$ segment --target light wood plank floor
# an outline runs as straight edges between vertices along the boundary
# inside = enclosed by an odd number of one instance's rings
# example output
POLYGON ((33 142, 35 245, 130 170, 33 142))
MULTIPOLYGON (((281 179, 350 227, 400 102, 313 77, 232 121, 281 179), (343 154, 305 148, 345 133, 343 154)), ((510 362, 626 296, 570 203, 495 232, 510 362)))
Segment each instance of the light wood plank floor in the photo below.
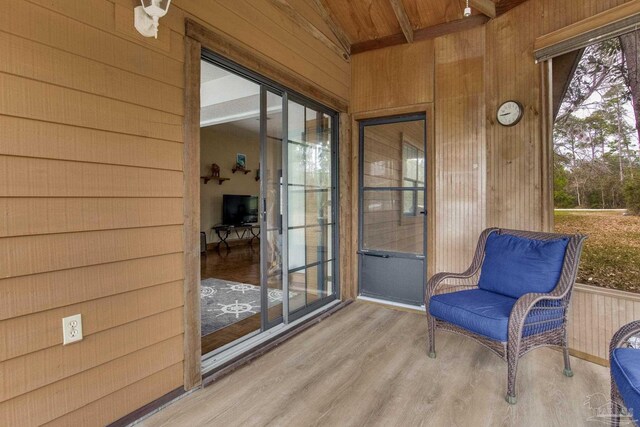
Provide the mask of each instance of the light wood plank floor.
POLYGON ((504 401, 506 382, 506 364, 490 352, 471 340, 441 331, 437 337, 438 358, 433 360, 426 357, 426 321, 422 315, 383 308, 374 304, 356 302, 227 377, 174 403, 143 422, 143 426, 370 426, 570 426, 603 425, 588 419, 598 412, 590 407, 606 403, 609 391, 608 369, 573 357, 574 378, 562 376, 562 354, 551 349, 536 349, 520 360, 518 404, 510 405, 504 401))

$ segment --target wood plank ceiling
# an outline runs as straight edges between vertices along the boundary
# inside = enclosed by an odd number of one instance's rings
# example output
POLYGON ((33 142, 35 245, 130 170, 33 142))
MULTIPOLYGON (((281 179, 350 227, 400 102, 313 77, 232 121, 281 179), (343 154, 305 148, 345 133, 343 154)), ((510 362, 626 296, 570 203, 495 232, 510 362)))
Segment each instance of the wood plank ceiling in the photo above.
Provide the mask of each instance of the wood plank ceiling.
MULTIPOLYGON (((323 38, 323 42, 331 45, 332 49, 339 50, 346 59, 352 54, 399 44, 423 40, 485 24, 488 20, 506 12, 527 0, 468 0, 473 14, 469 17, 463 17, 466 0, 309 0, 316 8, 333 34, 323 38)), ((288 14, 311 33, 318 33, 317 29, 302 16, 296 16, 296 12, 292 7, 288 14)), ((281 9, 288 7, 288 0, 270 0, 281 9)))

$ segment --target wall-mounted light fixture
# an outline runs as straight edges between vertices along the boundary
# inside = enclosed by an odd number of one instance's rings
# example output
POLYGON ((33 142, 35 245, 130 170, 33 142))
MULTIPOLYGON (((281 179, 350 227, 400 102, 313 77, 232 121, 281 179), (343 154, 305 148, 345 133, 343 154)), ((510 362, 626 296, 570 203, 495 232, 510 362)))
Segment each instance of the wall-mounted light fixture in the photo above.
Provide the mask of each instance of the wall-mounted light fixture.
POLYGON ((157 38, 159 22, 159 18, 165 16, 168 10, 171 0, 141 0, 141 6, 136 7, 134 10, 134 24, 139 33, 146 37, 153 37, 157 38))

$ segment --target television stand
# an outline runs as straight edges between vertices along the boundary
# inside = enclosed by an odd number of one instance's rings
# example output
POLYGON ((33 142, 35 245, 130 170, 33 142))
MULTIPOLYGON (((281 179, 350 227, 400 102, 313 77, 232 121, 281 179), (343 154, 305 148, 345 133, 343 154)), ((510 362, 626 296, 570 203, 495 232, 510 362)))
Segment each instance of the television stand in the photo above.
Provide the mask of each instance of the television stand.
POLYGON ((260 233, 260 226, 256 223, 247 223, 249 224, 233 225, 218 225, 211 228, 219 238, 219 242, 217 244, 217 250, 219 250, 222 243, 226 246, 227 250, 231 250, 227 240, 233 231, 239 240, 250 236, 249 245, 252 245, 254 239, 259 239, 260 233))

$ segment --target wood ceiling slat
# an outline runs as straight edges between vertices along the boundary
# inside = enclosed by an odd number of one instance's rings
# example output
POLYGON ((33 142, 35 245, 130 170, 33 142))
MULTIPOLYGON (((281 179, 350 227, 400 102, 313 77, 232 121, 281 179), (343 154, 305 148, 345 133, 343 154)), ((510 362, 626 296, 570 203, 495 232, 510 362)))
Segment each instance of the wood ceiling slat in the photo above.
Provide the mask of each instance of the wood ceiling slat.
POLYGON ((464 0, 433 0, 429 1, 419 0, 402 0, 414 28, 415 29, 425 28, 459 19, 463 17, 464 0))
POLYGON ((402 34, 402 31, 389 0, 362 0, 356 1, 334 0, 325 0, 342 29, 346 32, 349 38, 354 44, 364 41, 381 38, 393 34, 402 34))
POLYGON ((353 53, 399 44, 407 41, 418 40, 417 34, 429 38, 434 34, 447 33, 482 24, 507 7, 511 7, 526 0, 468 0, 472 10, 471 18, 463 18, 466 0, 311 0, 325 9, 325 15, 333 20, 351 42, 353 53), (472 19, 471 23, 464 23, 463 19, 472 19))

